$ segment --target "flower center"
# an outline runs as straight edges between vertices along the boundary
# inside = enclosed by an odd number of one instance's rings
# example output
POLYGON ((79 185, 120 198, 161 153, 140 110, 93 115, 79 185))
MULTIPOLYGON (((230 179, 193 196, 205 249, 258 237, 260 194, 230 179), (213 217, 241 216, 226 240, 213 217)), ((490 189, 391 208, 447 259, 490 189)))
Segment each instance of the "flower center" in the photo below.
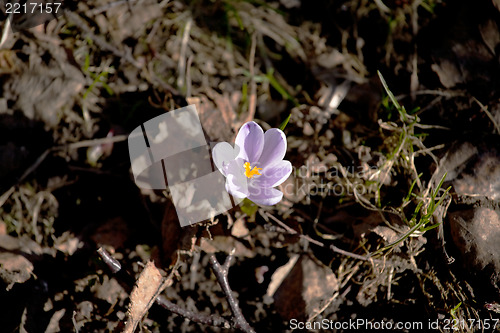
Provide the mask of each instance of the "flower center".
POLYGON ((245 162, 244 165, 245 171, 245 175, 247 178, 251 178, 255 175, 260 175, 259 171, 263 169, 261 168, 254 167, 252 170, 250 163, 249 162, 245 162))

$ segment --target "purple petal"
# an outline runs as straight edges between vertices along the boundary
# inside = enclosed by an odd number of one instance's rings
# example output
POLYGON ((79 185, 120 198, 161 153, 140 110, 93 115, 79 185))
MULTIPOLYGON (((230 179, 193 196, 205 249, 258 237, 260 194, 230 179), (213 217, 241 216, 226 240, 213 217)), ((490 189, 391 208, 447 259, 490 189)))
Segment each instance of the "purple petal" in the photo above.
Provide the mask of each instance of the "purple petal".
POLYGON ((270 165, 264 167, 259 176, 255 176, 251 181, 255 186, 264 187, 274 187, 279 185, 285 181, 290 175, 292 171, 292 166, 290 162, 286 160, 282 160, 270 165))
POLYGON ((257 204, 267 206, 274 205, 281 201, 283 194, 282 192, 274 188, 263 188, 259 187, 249 186, 249 192, 248 199, 252 201, 257 204))
POLYGON ((263 149, 264 143, 264 133, 261 127, 255 122, 251 121, 244 124, 240 129, 237 135, 235 142, 235 146, 240 149, 238 156, 246 161, 250 162, 252 166, 258 161, 263 149))
POLYGON ((235 160, 236 156, 235 152, 233 148, 229 143, 225 142, 221 142, 214 146, 212 150, 212 154, 213 160, 215 165, 222 174, 226 177, 226 171, 225 165, 226 167, 230 161, 235 160))
POLYGON ((283 159, 285 155, 287 147, 287 143, 285 134, 281 130, 276 128, 272 128, 265 132, 264 139, 264 144, 262 152, 260 156, 259 163, 259 167, 263 167, 267 165, 273 164, 283 159))
POLYGON ((248 182, 246 177, 243 172, 244 168, 241 160, 232 160, 225 168, 226 176, 226 180, 225 187, 228 193, 238 198, 244 198, 248 196, 248 182))

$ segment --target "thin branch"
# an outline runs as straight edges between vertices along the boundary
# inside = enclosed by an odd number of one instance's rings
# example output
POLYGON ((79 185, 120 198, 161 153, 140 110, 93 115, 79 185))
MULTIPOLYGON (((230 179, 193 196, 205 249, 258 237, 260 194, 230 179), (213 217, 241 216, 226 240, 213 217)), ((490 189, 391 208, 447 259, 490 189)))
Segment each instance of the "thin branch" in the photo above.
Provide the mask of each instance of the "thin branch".
POLYGON ((116 273, 120 271, 121 269, 121 265, 118 260, 117 260, 111 256, 109 252, 104 249, 105 248, 100 247, 97 251, 97 252, 103 261, 108 267, 111 271, 112 273, 116 273))
MULTIPOLYGON (((207 315, 187 310, 182 308, 166 299, 163 295, 159 295, 155 300, 156 303, 166 309, 173 313, 188 319, 194 322, 201 324, 213 326, 226 328, 227 329, 231 328, 230 321, 218 315, 207 315)), ((112 273, 117 273, 121 270, 121 266, 119 262, 107 251, 101 247, 97 251, 104 263, 108 266, 112 273)))
MULTIPOLYGON (((270 218, 275 222, 288 233, 296 235, 314 244, 323 248, 327 248, 327 245, 310 237, 311 236, 301 234, 278 219, 271 214, 266 212, 265 215, 270 218)), ((341 249, 332 244, 328 248, 334 252, 350 257, 361 260, 366 261, 378 261, 378 259, 374 259, 369 255, 360 255, 347 251, 341 249)))
POLYGON ((367 255, 366 256, 360 255, 347 251, 341 249, 332 244, 331 244, 329 248, 334 252, 345 255, 346 256, 361 260, 366 261, 378 261, 378 259, 374 259, 367 255))
POLYGON ((55 149, 65 149, 63 148, 74 149, 88 147, 96 146, 96 145, 113 143, 120 142, 124 141, 128 139, 128 135, 115 135, 117 136, 99 138, 80 141, 63 145, 56 147, 52 148, 55 149))
POLYGON ((164 296, 161 295, 156 298, 155 302, 159 305, 171 312, 195 322, 202 324, 213 326, 226 328, 227 329, 231 328, 230 322, 224 318, 218 315, 207 315, 187 310, 182 308, 166 299, 164 296))
POLYGON ((486 106, 482 104, 479 100, 474 97, 473 96, 473 100, 480 106, 481 110, 485 112, 485 113, 493 124, 499 135, 500 133, 500 126, 496 121, 492 114, 491 114, 486 106))
POLYGON ((228 273, 231 262, 233 257, 233 253, 230 253, 227 257, 223 265, 218 262, 214 254, 210 255, 209 259, 212 266, 212 269, 223 291, 230 306, 231 310, 233 314, 233 323, 234 327, 243 331, 247 333, 256 333, 253 329, 248 323, 244 317, 240 308, 238 302, 235 298, 229 285, 228 278, 228 273))

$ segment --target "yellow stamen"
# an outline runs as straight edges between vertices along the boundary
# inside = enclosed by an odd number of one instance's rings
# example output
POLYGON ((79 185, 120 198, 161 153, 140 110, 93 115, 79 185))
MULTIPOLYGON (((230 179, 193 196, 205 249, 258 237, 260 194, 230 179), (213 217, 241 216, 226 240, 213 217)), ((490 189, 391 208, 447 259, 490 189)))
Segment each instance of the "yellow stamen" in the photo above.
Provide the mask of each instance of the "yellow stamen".
POLYGON ((251 178, 255 175, 260 175, 259 171, 263 169, 261 168, 253 167, 255 168, 251 169, 251 166, 249 162, 245 162, 244 165, 245 171, 245 175, 247 178, 251 178))

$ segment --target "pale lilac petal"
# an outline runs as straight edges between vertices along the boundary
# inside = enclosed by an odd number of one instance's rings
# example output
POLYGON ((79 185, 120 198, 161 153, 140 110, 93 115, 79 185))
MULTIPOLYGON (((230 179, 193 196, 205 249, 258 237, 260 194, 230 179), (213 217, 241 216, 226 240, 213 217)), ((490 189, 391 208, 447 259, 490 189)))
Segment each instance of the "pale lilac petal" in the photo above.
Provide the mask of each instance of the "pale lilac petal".
POLYGON ((282 160, 270 165, 264 167, 259 176, 254 176, 251 181, 252 185, 262 187, 274 187, 279 185, 285 181, 290 175, 292 171, 292 166, 290 162, 286 160, 282 160))
POLYGON ((237 198, 242 199, 248 197, 248 193, 247 193, 245 188, 244 187, 240 187, 234 182, 229 178, 227 178, 226 181, 225 188, 228 193, 237 198))
POLYGON ((212 155, 214 163, 218 170, 225 176, 227 175, 225 166, 231 161, 236 159, 236 155, 235 151, 229 143, 225 142, 221 142, 214 146, 212 150, 212 155))
POLYGON ((281 201, 283 194, 282 192, 274 188, 265 188, 249 186, 249 192, 248 199, 259 205, 269 206, 274 205, 281 201))
POLYGON ((235 145, 240 149, 238 156, 246 161, 250 162, 252 166, 258 161, 261 155, 264 144, 264 133, 261 127, 256 123, 251 121, 244 124, 240 129, 238 133, 235 141, 235 145))
POLYGON ((287 147, 287 143, 285 134, 281 129, 273 128, 266 131, 264 135, 264 144, 262 152, 259 159, 259 167, 263 167, 268 165, 273 164, 283 159, 285 155, 287 147))
POLYGON ((230 162, 225 167, 226 176, 226 180, 225 187, 228 193, 238 198, 244 198, 248 196, 248 182, 246 177, 243 172, 243 166, 241 160, 234 160, 230 162))

